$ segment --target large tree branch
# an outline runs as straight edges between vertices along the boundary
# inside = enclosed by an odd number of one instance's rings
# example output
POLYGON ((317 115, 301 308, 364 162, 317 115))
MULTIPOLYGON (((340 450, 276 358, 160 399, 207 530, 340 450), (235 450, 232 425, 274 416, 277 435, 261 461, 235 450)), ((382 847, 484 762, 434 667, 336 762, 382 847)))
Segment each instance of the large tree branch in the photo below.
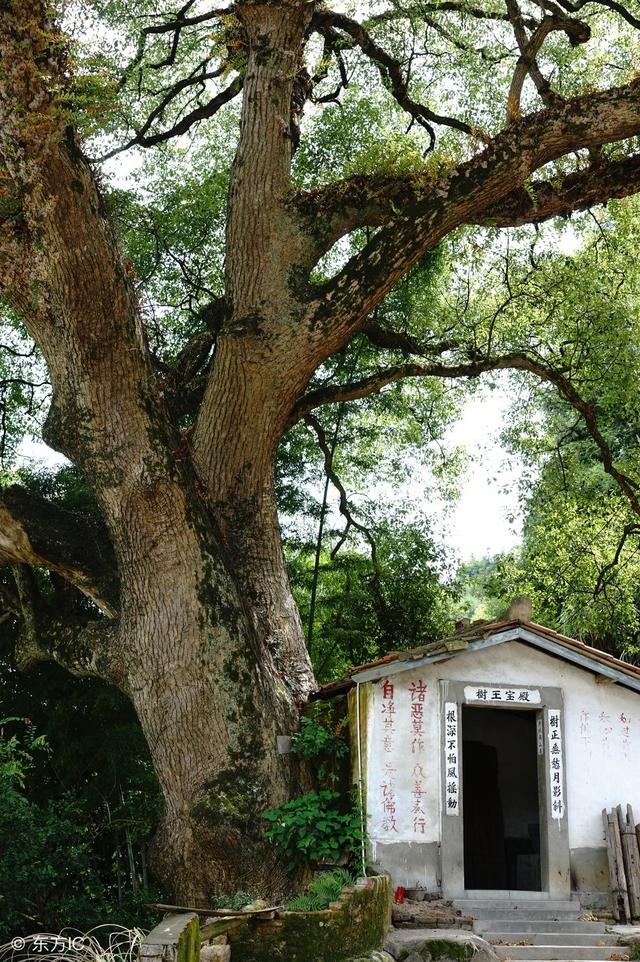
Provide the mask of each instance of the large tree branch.
POLYGON ((616 466, 613 453, 599 423, 596 403, 583 398, 579 391, 565 373, 550 366, 544 360, 522 352, 514 352, 500 356, 479 358, 453 365, 436 364, 406 364, 383 370, 359 381, 343 385, 332 385, 308 393, 299 400, 292 415, 291 424, 303 418, 309 423, 310 411, 322 405, 368 397, 378 392, 391 383, 414 377, 473 378, 490 371, 503 370, 518 370, 530 373, 540 380, 554 386, 560 395, 582 417, 588 433, 597 448, 604 470, 614 481, 629 503, 634 513, 640 517, 640 484, 616 466))
MULTIPOLYGON (((640 154, 634 154, 620 160, 602 161, 550 180, 530 180, 526 186, 519 187, 498 202, 469 217, 468 223, 505 228, 543 222, 557 216, 565 216, 611 200, 630 196, 640 191, 640 154)), ((401 177, 375 178, 355 176, 316 193, 298 194, 295 203, 307 223, 316 215, 314 231, 318 242, 312 257, 321 256, 336 240, 360 227, 376 228, 387 224, 398 216, 398 212, 418 205, 433 186, 433 178, 424 173, 401 177)))
POLYGON ((0 491, 0 565, 30 565, 43 567, 58 574, 85 594, 108 616, 115 617, 118 602, 117 569, 112 547, 103 524, 97 519, 70 512, 32 494, 19 486, 11 486, 0 491))
POLYGON ((498 204, 484 210, 474 223, 496 227, 512 227, 543 222, 557 216, 567 216, 613 199, 619 199, 630 196, 640 191, 640 153, 620 160, 594 165, 551 181, 533 181, 526 187, 516 190, 498 204))
MULTIPOLYGON (((312 310, 311 327, 321 339, 317 347, 327 354, 335 352, 349 340, 397 281, 430 249, 452 230, 464 223, 479 222, 486 210, 499 208, 504 199, 522 189, 534 171, 572 151, 596 147, 631 137, 640 132, 640 79, 625 86, 575 98, 512 123, 480 154, 444 176, 432 179, 420 194, 411 183, 410 196, 398 214, 389 219, 362 251, 352 258, 333 280, 318 289, 312 310)), ((609 195, 605 185, 603 200, 609 195)))
POLYGON ((122 685, 118 655, 119 625, 102 620, 75 619, 60 619, 53 616, 41 622, 36 635, 18 645, 16 652, 16 663, 21 670, 27 670, 42 662, 54 662, 76 676, 98 677, 122 685))
POLYGON ((123 677, 117 623, 85 613, 73 615, 54 610, 41 594, 32 568, 24 563, 11 566, 11 572, 16 592, 3 588, 0 592, 11 612, 18 619, 19 628, 14 634, 13 654, 16 665, 20 670, 29 670, 44 662, 54 662, 75 675, 98 677, 122 685, 123 677))

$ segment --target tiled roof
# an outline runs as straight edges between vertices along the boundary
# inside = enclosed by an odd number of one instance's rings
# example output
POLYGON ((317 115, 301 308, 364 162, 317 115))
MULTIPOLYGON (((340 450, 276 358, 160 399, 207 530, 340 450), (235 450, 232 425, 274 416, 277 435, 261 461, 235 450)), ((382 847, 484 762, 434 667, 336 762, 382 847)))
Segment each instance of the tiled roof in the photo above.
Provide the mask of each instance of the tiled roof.
POLYGON ((640 680, 640 666, 630 664, 605 652, 587 645, 580 641, 558 633, 551 629, 534 623, 517 620, 496 621, 492 622, 479 620, 466 625, 453 635, 416 648, 393 652, 379 659, 352 668, 344 678, 324 685, 312 696, 318 699, 330 698, 354 686, 353 676, 380 667, 380 678, 384 675, 384 667, 398 662, 405 663, 410 667, 410 663, 428 657, 450 654, 452 657, 468 649, 469 644, 518 627, 553 641, 567 649, 567 656, 571 650, 594 662, 594 670, 598 670, 597 665, 607 666, 628 675, 636 680, 640 680))

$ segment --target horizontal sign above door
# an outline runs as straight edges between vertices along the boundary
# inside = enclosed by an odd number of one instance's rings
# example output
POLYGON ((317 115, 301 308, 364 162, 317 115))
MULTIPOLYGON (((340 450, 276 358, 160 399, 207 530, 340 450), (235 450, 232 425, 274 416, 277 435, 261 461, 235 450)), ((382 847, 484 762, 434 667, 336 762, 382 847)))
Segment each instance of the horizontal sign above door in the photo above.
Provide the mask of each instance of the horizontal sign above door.
POLYGON ((525 704, 540 705, 541 701, 540 691, 537 689, 518 687, 487 686, 482 685, 478 686, 464 686, 464 696, 466 702, 481 703, 512 703, 521 705, 525 704))

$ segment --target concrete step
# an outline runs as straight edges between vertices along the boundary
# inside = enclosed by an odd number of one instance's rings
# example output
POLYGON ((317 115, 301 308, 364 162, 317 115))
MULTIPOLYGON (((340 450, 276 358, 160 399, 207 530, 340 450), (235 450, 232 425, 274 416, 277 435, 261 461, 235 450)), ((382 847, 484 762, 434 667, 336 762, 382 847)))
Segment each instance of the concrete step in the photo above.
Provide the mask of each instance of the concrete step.
POLYGON ((531 921, 577 921, 582 913, 581 909, 577 907, 562 910, 513 908, 502 907, 470 910, 462 909, 462 914, 470 915, 483 920, 493 920, 516 919, 520 918, 531 921))
POLYGON ((491 931, 483 933, 483 938, 490 942, 501 942, 513 945, 525 941, 534 946, 606 946, 620 946, 616 935, 600 933, 530 932, 511 932, 491 931))
POLYGON ((519 898, 517 894, 507 895, 506 892, 502 898, 468 898, 454 899, 453 904, 458 909, 478 909, 478 911, 484 911, 488 909, 506 909, 510 911, 537 912, 541 910, 547 911, 567 911, 580 908, 580 900, 576 898, 562 899, 539 898, 535 899, 531 896, 541 894, 537 892, 529 894, 524 892, 525 898, 519 898))
MULTIPOLYGON (((520 900, 543 901, 554 900, 554 897, 548 892, 537 890, 525 890, 515 889, 513 890, 467 889, 464 897, 459 897, 464 901, 479 900, 483 901, 488 900, 520 900)), ((573 900, 577 900, 577 896, 573 893, 568 896, 573 900)))
POLYGON ((453 901, 454 907, 464 912, 471 911, 480 914, 488 910, 505 909, 505 915, 512 911, 526 912, 535 911, 564 911, 581 910, 579 899, 537 899, 527 898, 521 899, 516 897, 492 898, 483 899, 474 897, 457 899, 453 901))
POLYGON ((495 945, 494 949, 498 959, 525 960, 536 960, 536 962, 547 962, 547 960, 586 960, 603 960, 610 959, 613 954, 619 955, 628 954, 628 949, 618 946, 536 945, 522 946, 506 945, 495 945))
POLYGON ((529 933, 537 934, 542 933, 583 933, 600 934, 605 933, 605 924, 601 922, 567 920, 557 921, 550 920, 546 921, 530 921, 525 918, 505 918, 496 920, 492 919, 476 919, 472 927, 479 935, 487 932, 516 933, 522 933, 524 938, 529 933))

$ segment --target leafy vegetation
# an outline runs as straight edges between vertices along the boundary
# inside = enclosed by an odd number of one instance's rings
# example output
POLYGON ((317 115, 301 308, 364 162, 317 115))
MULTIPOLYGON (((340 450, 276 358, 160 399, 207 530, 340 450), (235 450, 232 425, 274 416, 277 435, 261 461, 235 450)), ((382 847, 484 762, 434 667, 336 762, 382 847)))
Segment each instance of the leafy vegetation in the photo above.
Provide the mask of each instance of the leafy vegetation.
MULTIPOLYGON (((311 716, 302 716, 299 731, 292 739, 292 751, 308 761, 313 761, 317 779, 320 784, 325 785, 330 776, 330 769, 335 761, 339 762, 349 754, 349 748, 346 739, 348 735, 348 717, 340 718, 337 723, 333 723, 331 708, 314 706, 315 710, 311 716), (328 716, 327 723, 323 723, 322 715, 328 716)), ((334 773, 332 778, 337 778, 334 773)))
POLYGON ((304 892, 288 902, 286 906, 287 911, 306 912, 320 911, 327 908, 338 899, 344 887, 352 884, 354 880, 353 876, 346 870, 337 868, 329 872, 320 873, 309 883, 304 892))
MULTIPOLYGON (((138 724, 129 706, 114 690, 98 683, 75 681, 59 670, 41 669, 27 676, 15 672, 4 658, 0 662, 2 709, 13 714, 2 722, 0 733, 0 931, 3 939, 33 931, 58 931, 67 924, 83 930, 107 922, 148 927, 154 917, 143 905, 161 895, 150 880, 148 848, 159 810, 158 790, 138 724)), ((6 636, 7 624, 0 627, 6 636)))
POLYGON ((361 819, 359 814, 351 808, 344 811, 345 801, 340 792, 323 790, 309 793, 285 803, 277 808, 266 811, 263 816, 266 826, 266 835, 275 846, 279 853, 286 857, 291 868, 312 864, 335 864, 345 857, 356 857, 360 853, 362 841, 361 819))

